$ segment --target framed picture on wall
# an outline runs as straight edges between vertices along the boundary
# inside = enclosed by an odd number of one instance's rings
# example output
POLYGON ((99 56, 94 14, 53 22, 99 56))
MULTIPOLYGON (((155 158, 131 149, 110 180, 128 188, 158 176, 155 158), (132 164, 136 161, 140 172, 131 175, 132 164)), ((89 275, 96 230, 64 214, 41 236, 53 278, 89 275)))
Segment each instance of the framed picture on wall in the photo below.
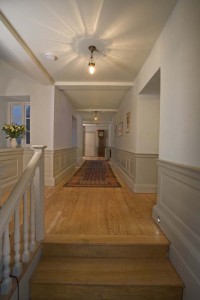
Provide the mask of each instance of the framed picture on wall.
POLYGON ((127 112, 126 115, 126 133, 129 133, 130 131, 130 126, 131 112, 127 112))
POLYGON ((118 125, 118 136, 122 136, 123 134, 123 122, 120 122, 118 125))
POLYGON ((116 124, 114 127, 114 137, 117 138, 117 129, 118 129, 116 124))

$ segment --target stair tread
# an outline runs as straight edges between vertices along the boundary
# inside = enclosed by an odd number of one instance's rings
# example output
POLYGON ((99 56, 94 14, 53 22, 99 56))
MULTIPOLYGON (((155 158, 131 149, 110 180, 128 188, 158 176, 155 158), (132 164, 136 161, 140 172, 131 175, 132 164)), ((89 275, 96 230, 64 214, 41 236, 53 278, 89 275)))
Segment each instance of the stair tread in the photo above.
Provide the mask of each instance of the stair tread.
POLYGON ((94 245, 151 245, 168 246, 169 242, 166 237, 161 235, 157 236, 145 236, 139 235, 141 236, 125 235, 76 235, 54 234, 49 234, 51 235, 46 235, 44 242, 44 243, 49 244, 47 243, 56 244, 76 244, 83 245, 81 244, 94 245))
POLYGON ((149 258, 142 259, 120 258, 116 259, 106 258, 78 258, 56 257, 43 257, 40 262, 31 280, 32 284, 40 284, 51 283, 81 285, 124 285, 147 286, 170 286, 183 287, 183 283, 168 260, 164 258, 160 259, 147 259, 149 258))

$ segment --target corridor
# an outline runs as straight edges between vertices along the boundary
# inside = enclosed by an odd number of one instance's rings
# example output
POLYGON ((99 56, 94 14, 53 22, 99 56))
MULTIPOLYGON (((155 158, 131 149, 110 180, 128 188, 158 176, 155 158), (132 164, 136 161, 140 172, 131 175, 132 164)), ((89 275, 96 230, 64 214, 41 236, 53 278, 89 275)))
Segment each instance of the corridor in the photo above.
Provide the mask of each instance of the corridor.
POLYGON ((163 234, 154 221, 151 216, 153 206, 156 202, 156 194, 134 194, 124 182, 117 172, 114 170, 118 179, 121 184, 120 188, 86 187, 63 187, 69 178, 65 178, 62 182, 55 187, 46 187, 45 193, 46 205, 45 212, 46 210, 45 218, 46 234, 90 235, 120 235, 146 236, 150 237, 153 236, 162 237, 163 234))

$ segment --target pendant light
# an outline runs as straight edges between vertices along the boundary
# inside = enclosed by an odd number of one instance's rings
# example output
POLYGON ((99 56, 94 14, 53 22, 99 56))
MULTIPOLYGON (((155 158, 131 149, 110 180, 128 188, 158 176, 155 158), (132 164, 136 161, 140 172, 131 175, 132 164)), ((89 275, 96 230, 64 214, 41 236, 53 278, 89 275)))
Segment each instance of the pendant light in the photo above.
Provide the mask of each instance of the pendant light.
POLYGON ((95 111, 94 120, 97 121, 98 119, 97 113, 99 112, 95 111))
POLYGON ((90 59, 88 64, 89 66, 89 72, 91 75, 94 74, 95 70, 95 64, 93 56, 93 52, 96 51, 96 47, 92 45, 88 47, 91 53, 90 59))

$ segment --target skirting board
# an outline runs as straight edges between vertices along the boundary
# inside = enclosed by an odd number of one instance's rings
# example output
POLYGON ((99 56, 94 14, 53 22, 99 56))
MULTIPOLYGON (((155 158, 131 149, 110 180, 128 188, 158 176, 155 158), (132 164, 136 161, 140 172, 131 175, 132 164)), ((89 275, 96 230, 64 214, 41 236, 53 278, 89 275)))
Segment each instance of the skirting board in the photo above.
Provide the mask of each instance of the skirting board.
POLYGON ((45 186, 54 186, 59 183, 62 179, 75 169, 76 163, 73 164, 67 168, 58 173, 55 177, 45 177, 45 186))
POLYGON ((126 174, 112 159, 112 163, 111 166, 119 172, 125 182, 134 193, 134 186, 133 179, 126 174))
POLYGON ((133 178, 132 178, 125 173, 115 162, 115 161, 112 160, 112 165, 113 163, 114 168, 116 168, 122 177, 123 179, 129 187, 134 193, 157 193, 157 185, 147 184, 136 184, 133 182, 133 178))
POLYGON ((153 217, 156 222, 166 235, 169 240, 172 244, 170 245, 169 254, 169 258, 184 282, 186 286, 185 290, 184 288, 183 300, 199 300, 200 290, 200 282, 198 279, 197 275, 200 271, 200 266, 199 255, 197 254, 195 249, 193 249, 192 245, 187 242, 177 227, 173 219, 175 217, 169 218, 167 210, 162 206, 155 205, 153 209, 153 217), (195 266, 195 273, 188 264, 188 260, 190 260, 191 265, 195 266), (180 248, 181 250, 182 253, 180 253, 180 248), (159 217, 159 222, 157 221, 159 217))
POLYGON ((149 184, 134 184, 134 192, 137 193, 157 193, 157 185, 149 184))
POLYGON ((74 163, 65 169, 59 172, 54 178, 55 185, 60 182, 63 178, 75 169, 76 163, 74 163))

